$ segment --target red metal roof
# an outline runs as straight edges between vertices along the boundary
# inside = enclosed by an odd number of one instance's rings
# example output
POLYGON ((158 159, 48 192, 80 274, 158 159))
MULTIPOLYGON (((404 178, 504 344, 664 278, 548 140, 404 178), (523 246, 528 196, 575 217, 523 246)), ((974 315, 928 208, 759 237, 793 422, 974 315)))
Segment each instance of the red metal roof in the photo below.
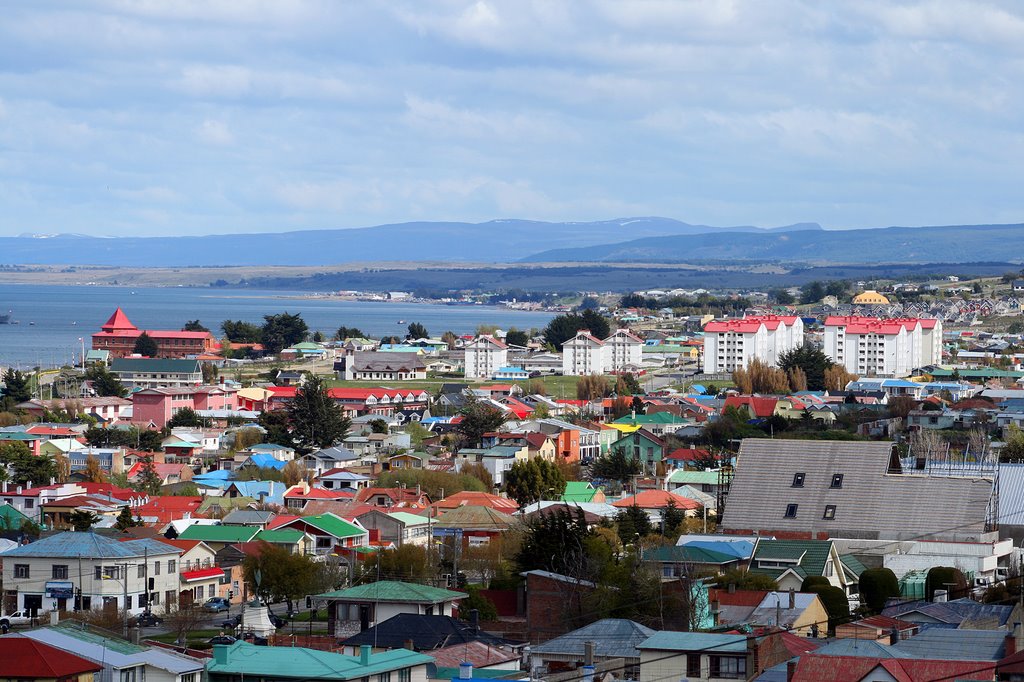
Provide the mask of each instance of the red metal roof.
POLYGON ((185 571, 180 574, 182 578, 187 582, 217 578, 221 578, 224 576, 224 572, 221 568, 212 567, 189 571, 185 571))
POLYGON ((0 638, 0 658, 3 662, 2 673, 5 678, 30 680, 45 679, 55 679, 102 671, 102 666, 58 648, 18 635, 10 635, 0 638))
POLYGON ((755 417, 771 417, 779 399, 759 396, 728 396, 725 401, 724 408, 731 407, 749 406, 755 417))
POLYGON ((674 502, 677 508, 683 510, 693 510, 702 507, 697 501, 663 490, 647 490, 615 502, 611 505, 618 508, 635 506, 646 509, 661 509, 667 507, 670 500, 674 502))
POLYGON ((134 324, 128 319, 126 315, 119 306, 107 321, 101 328, 105 332, 115 332, 129 330, 137 330, 134 324))

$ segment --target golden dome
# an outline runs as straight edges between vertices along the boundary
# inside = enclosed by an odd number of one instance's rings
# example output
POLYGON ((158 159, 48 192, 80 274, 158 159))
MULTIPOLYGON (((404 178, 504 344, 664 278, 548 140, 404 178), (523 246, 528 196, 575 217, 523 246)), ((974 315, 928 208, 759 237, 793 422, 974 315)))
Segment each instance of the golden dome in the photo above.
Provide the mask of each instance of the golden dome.
POLYGON ((888 298, 874 290, 867 290, 853 297, 852 304, 880 305, 889 304, 890 302, 888 298))

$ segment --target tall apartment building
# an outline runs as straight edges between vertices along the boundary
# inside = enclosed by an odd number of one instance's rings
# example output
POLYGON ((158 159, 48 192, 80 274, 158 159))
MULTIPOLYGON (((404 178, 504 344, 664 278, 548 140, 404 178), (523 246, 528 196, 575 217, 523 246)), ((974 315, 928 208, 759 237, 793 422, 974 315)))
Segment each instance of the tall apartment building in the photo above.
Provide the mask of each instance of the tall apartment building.
POLYGON ((619 329, 603 340, 594 337, 589 330, 578 330, 576 335, 563 344, 562 368, 564 375, 581 375, 614 373, 626 371, 641 366, 643 340, 626 329, 619 329))
POLYGON ((826 319, 824 327, 824 352, 834 363, 842 365, 850 372, 859 376, 906 376, 918 368, 941 362, 942 354, 942 322, 936 319, 902 318, 885 319, 857 316, 834 316, 826 319))
POLYGON ((465 345, 465 375, 467 379, 478 378, 489 379, 500 369, 507 366, 508 349, 506 344, 490 335, 480 335, 465 345))
POLYGON ((782 354, 803 344, 803 322, 799 316, 783 316, 767 315, 747 317, 740 319, 712 321, 704 327, 704 373, 730 373, 736 369, 744 367, 755 358, 774 366, 782 354))

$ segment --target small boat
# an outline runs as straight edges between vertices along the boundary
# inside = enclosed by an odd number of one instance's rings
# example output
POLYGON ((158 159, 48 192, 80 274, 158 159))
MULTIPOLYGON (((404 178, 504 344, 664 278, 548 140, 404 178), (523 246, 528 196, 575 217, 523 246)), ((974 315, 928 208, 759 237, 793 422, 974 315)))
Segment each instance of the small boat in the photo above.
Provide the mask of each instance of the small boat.
POLYGON ((398 319, 397 324, 406 324, 405 320, 399 320, 398 319))
POLYGON ((34 326, 35 324, 35 322, 31 321, 29 322, 29 326, 34 326))

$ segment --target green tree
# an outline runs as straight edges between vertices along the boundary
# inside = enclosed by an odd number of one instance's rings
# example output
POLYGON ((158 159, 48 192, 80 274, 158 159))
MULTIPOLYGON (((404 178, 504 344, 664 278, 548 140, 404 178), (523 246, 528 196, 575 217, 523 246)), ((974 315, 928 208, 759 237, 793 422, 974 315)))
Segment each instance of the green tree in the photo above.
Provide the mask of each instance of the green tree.
POLYGON ((774 300, 777 304, 786 306, 791 305, 795 302, 794 296, 785 289, 779 288, 769 291, 769 297, 774 300))
POLYGON ((194 409, 187 407, 183 407, 176 411, 168 421, 166 426, 169 428, 184 427, 203 427, 203 420, 194 409))
POLYGON ((58 476, 58 469, 55 461, 52 457, 44 455, 34 456, 26 445, 19 441, 0 441, 0 465, 7 467, 10 472, 9 482, 19 485, 27 485, 30 481, 34 484, 48 484, 50 479, 58 476))
POLYGON ((463 491, 482 492, 490 491, 481 481, 473 475, 421 469, 394 469, 380 474, 377 484, 381 487, 403 487, 413 489, 419 486, 423 493, 435 500, 442 498, 442 492, 447 496, 463 491))
POLYGON ((814 585, 803 591, 817 594, 823 605, 829 617, 829 630, 833 633, 836 626, 849 620, 849 601, 844 591, 840 588, 830 585, 814 585))
POLYGON ((801 287, 801 304, 811 304, 819 302, 826 294, 826 290, 824 284, 819 281, 814 281, 806 284, 801 287))
POLYGON ((627 371, 622 377, 629 394, 636 396, 645 394, 645 393, 639 380, 633 373, 627 371))
POLYGON ((213 384, 215 383, 219 373, 217 366, 210 362, 204 362, 200 364, 202 375, 203 384, 213 384))
POLYGON ((936 590, 947 590, 948 599, 952 600, 968 596, 968 584, 965 576, 960 570, 954 567, 942 566, 936 566, 929 570, 926 577, 925 589, 926 599, 932 602, 936 590))
POLYGON ((85 468, 82 473, 84 481, 94 483, 101 483, 106 482, 107 478, 101 467, 99 460, 92 454, 87 455, 85 468))
POLYGON ((303 455, 320 449, 331 447, 341 442, 347 434, 352 421, 342 413, 340 406, 329 396, 321 378, 314 375, 309 378, 298 390, 294 399, 286 408, 292 437, 298 452, 303 455))
POLYGON ((1011 424, 1006 430, 1004 440, 1004 444, 999 451, 999 459, 1001 463, 1020 462, 1024 461, 1024 431, 1015 425, 1011 424))
POLYGON ((122 507, 120 512, 115 521, 115 528, 123 532, 132 527, 140 526, 142 525, 142 521, 133 517, 130 509, 127 505, 122 507))
POLYGON ((210 330, 201 324, 199 319, 187 321, 183 327, 183 331, 198 332, 210 332, 210 330))
POLYGON ((93 389, 99 397, 126 397, 128 392, 119 379, 104 366, 100 364, 94 364, 85 371, 85 379, 92 382, 93 389))
MULTIPOLYGON (((290 428, 289 413, 283 409, 266 410, 261 413, 257 421, 258 425, 265 430, 265 436, 261 436, 260 442, 272 443, 292 447, 294 443, 290 428)), ((234 449, 239 450, 244 448, 237 447, 234 449)))
POLYGON ((610 324, 608 320, 594 310, 586 310, 581 313, 570 313, 558 316, 552 319, 544 329, 543 334, 546 343, 556 350, 560 349, 563 343, 576 335, 580 329, 589 329, 591 334, 600 339, 606 338, 610 332, 610 324))
POLYGON ((460 619, 467 620, 471 617, 471 611, 477 611, 479 620, 487 622, 498 620, 498 613, 494 602, 481 592, 482 587, 475 585, 471 585, 464 588, 469 596, 460 602, 458 613, 460 619))
POLYGON ((532 570, 545 570, 563 574, 571 574, 578 573, 582 560, 586 556, 585 541, 591 535, 581 509, 575 508, 571 511, 565 508, 559 508, 555 511, 537 514, 527 522, 520 547, 514 559, 520 572, 532 570))
POLYGON ((146 456, 141 459, 142 465, 138 478, 137 487, 139 491, 145 492, 151 495, 156 495, 160 494, 163 482, 156 470, 154 458, 151 456, 146 456))
POLYGON ((106 428, 93 427, 87 429, 84 435, 87 443, 93 447, 128 447, 149 452, 155 452, 161 450, 161 443, 163 439, 161 432, 133 427, 126 429, 110 427, 106 428))
POLYGON ((260 343, 262 338, 262 331, 260 326, 239 320, 226 320, 222 322, 221 328, 228 340, 235 343, 260 343))
POLYGON ((684 510, 678 508, 674 500, 670 499, 668 503, 661 513, 661 533, 666 537, 674 537, 680 535, 680 529, 683 525, 686 519, 684 510))
POLYGON ((358 328, 343 326, 338 328, 335 334, 335 340, 342 341, 351 338, 366 338, 366 335, 358 328))
POLYGON ((736 589, 745 590, 778 591, 778 585, 776 581, 769 576, 764 574, 750 572, 744 569, 733 569, 719 576, 716 582, 716 586, 720 589, 727 589, 730 585, 734 585, 736 589))
POLYGON ((414 322, 408 325, 408 333, 407 338, 414 339, 429 338, 429 334, 425 326, 418 322, 414 322))
POLYGON ((68 514, 68 521, 76 532, 85 532, 91 529, 93 525, 99 521, 100 517, 92 511, 79 509, 68 514))
POLYGON ((134 354, 146 357, 154 358, 158 356, 159 352, 158 346, 155 340, 144 331, 136 338, 133 350, 134 354))
POLYGON ((627 456, 624 448, 616 447, 607 455, 601 456, 594 461, 591 468, 592 476, 596 478, 612 480, 625 483, 631 480, 633 476, 638 475, 642 472, 642 464, 639 460, 627 456))
POLYGON ((631 505, 618 512, 615 517, 618 535, 623 544, 635 543, 637 534, 641 538, 645 537, 652 532, 652 526, 650 518, 645 510, 635 505, 631 505))
POLYGON ((553 463, 537 458, 532 460, 515 462, 509 470, 505 472, 505 490, 509 497, 515 500, 522 506, 544 499, 558 499, 565 490, 565 481, 560 470, 553 463))
MULTIPOLYGON (((373 569, 365 574, 364 579, 370 581, 375 581, 378 567, 381 580, 401 581, 415 583, 425 583, 433 579, 435 570, 425 547, 407 543, 405 543, 392 550, 381 550, 367 560, 367 564, 373 564, 373 569)), ((370 565, 365 565, 363 569, 369 569, 370 565)))
POLYGON ((299 314, 290 314, 286 312, 275 315, 264 315, 265 322, 261 330, 261 342, 268 353, 275 354, 288 347, 292 346, 305 340, 308 333, 308 327, 299 314))
POLYGON ((514 346, 524 347, 528 345, 530 339, 530 335, 527 332, 519 330, 512 326, 507 332, 505 340, 506 344, 514 346))
POLYGON ((292 611, 293 603, 311 593, 317 579, 318 567, 310 556, 293 554, 286 548, 260 541, 258 553, 247 556, 243 561, 243 577, 251 593, 257 595, 267 602, 286 601, 288 610, 292 611))
POLYGON ((372 433, 381 434, 387 434, 389 431, 388 423, 383 419, 372 419, 369 423, 372 433))
POLYGON ((778 367, 787 373, 798 368, 803 371, 806 377, 807 390, 820 391, 825 389, 825 372, 834 365, 821 349, 805 344, 781 354, 778 360, 778 367))
POLYGON ((468 399, 460 411, 461 419, 456 426, 456 430, 462 438, 463 442, 472 447, 476 447, 480 445, 484 433, 498 431, 507 419, 505 413, 486 403, 473 399, 468 399))
POLYGON ((449 350, 455 350, 458 342, 459 338, 454 332, 448 330, 441 335, 440 340, 446 344, 449 350))
POLYGON ((859 587, 862 600, 869 611, 873 613, 880 613, 890 598, 900 597, 900 589, 898 580, 894 572, 887 568, 866 569, 859 578, 859 587))
POLYGON ((30 377, 19 370, 8 368, 3 375, 4 388, 3 393, 5 410, 13 409, 16 405, 32 399, 32 392, 30 386, 30 377))
POLYGON ((325 337, 321 331, 318 330, 313 333, 311 340, 315 343, 322 343, 325 341, 325 337))

